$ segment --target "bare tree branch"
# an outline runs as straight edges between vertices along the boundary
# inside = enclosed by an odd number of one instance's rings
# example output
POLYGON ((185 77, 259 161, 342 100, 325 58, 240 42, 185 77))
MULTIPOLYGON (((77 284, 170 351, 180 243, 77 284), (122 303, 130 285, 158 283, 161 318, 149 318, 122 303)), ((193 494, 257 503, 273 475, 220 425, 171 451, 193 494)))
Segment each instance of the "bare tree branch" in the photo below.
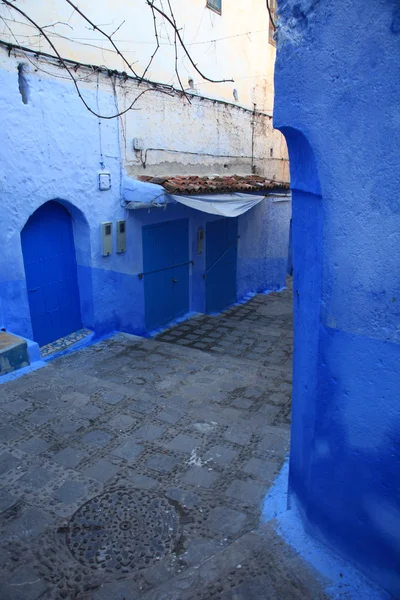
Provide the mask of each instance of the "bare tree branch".
MULTIPOLYGON (((63 58, 52 39, 50 34, 45 30, 58 24, 62 24, 72 28, 69 24, 59 21, 53 24, 41 26, 26 12, 18 6, 15 0, 0 0, 0 4, 7 6, 10 12, 15 11, 34 27, 40 40, 44 39, 54 53, 54 57, 49 53, 48 57, 58 59, 59 63, 66 71, 73 84, 80 99, 89 112, 101 119, 111 119, 119 117, 132 109, 141 96, 150 91, 154 90, 157 84, 145 78, 156 55, 160 48, 160 40, 157 22, 157 13, 172 27, 174 34, 174 48, 175 52, 174 63, 175 72, 181 91, 190 103, 190 99, 181 81, 178 62, 180 45, 196 72, 205 80, 212 83, 232 82, 234 79, 227 79, 215 80, 208 77, 198 68, 185 45, 174 15, 170 0, 167 0, 170 14, 166 13, 161 3, 162 8, 157 7, 154 0, 144 0, 152 12, 153 20, 154 34, 156 46, 142 75, 139 76, 112 38, 125 22, 124 20, 110 35, 99 25, 95 23, 71 0, 64 0, 76 13, 80 15, 93 31, 97 31, 108 40, 113 49, 127 67, 139 84, 143 82, 151 86, 136 97, 125 110, 112 115, 103 115, 99 113, 99 109, 94 110, 85 99, 78 85, 79 78, 74 75, 80 66, 78 62, 71 67, 71 61, 63 58)), ((35 53, 34 49, 25 48, 21 46, 12 29, 7 25, 10 32, 16 43, 14 46, 26 55, 26 51, 35 53)), ((85 65, 92 69, 92 73, 102 71, 108 72, 109 76, 117 74, 117 71, 97 66, 85 65)), ((157 86, 158 91, 171 95, 171 93, 157 86)), ((124 71, 121 75, 127 79, 127 75, 124 71)), ((265 1, 269 10, 269 0, 265 1)))
POLYGON ((76 80, 70 69, 63 58, 59 53, 57 49, 49 37, 43 29, 21 9, 8 0, 2 0, 3 3, 19 13, 39 31, 52 49, 62 65, 67 71, 73 82, 79 97, 89 112, 99 118, 106 119, 113 119, 121 116, 133 108, 134 104, 146 93, 153 90, 149 88, 141 92, 132 102, 127 109, 113 115, 101 115, 90 107, 82 95, 76 80))
POLYGON ((124 56, 119 49, 112 39, 112 37, 99 27, 95 24, 70 0, 65 0, 82 18, 90 24, 93 29, 97 31, 101 34, 108 39, 111 44, 116 52, 121 58, 123 62, 127 65, 129 69, 136 77, 138 76, 132 66, 129 62, 124 56))
POLYGON ((141 79, 142 81, 145 77, 152 63, 154 58, 158 51, 160 47, 158 32, 157 27, 156 15, 154 9, 154 7, 150 7, 152 12, 153 19, 154 33, 156 41, 156 47, 153 53, 150 58, 149 62, 146 67, 142 75, 141 79))
POLYGON ((193 67, 196 71, 203 79, 212 83, 219 83, 232 82, 235 80, 231 79, 214 80, 210 78, 203 74, 194 62, 190 54, 185 45, 178 29, 175 22, 162 10, 155 5, 151 0, 146 0, 147 4, 151 7, 167 20, 174 30, 181 46, 189 59, 193 67))
POLYGON ((178 55, 177 34, 178 30, 172 8, 170 0, 167 0, 169 8, 174 25, 174 38, 175 60, 175 71, 180 87, 190 105, 191 101, 183 86, 180 76, 178 66, 178 55))
POLYGON ((272 26, 274 30, 275 32, 276 30, 276 25, 272 15, 272 11, 270 5, 270 0, 266 0, 266 4, 269 15, 269 18, 272 26))

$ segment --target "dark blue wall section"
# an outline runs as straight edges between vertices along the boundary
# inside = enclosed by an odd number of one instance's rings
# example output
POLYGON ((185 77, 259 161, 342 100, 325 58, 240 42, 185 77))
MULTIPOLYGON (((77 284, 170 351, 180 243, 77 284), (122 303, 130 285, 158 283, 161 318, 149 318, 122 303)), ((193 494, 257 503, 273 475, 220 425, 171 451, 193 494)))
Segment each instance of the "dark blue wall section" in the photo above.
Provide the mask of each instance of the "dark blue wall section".
POLYGON ((293 189, 293 247, 295 334, 292 440, 290 464, 290 499, 298 499, 308 529, 352 560, 394 596, 400 598, 400 282, 400 208, 397 173, 400 173, 400 51, 399 4, 397 0, 315 2, 311 0, 281 0, 275 80, 276 93, 274 123, 287 137, 291 164, 291 185, 293 189))
POLYGON ((238 218, 225 218, 219 220, 208 222, 206 229, 206 268, 205 275, 206 297, 206 310, 208 313, 219 312, 236 301, 237 287, 236 277, 237 265, 238 223, 238 218))
POLYGON ((143 227, 142 235, 143 243, 143 273, 145 300, 146 330, 151 331, 189 312, 189 252, 188 219, 182 219, 174 221, 143 227))

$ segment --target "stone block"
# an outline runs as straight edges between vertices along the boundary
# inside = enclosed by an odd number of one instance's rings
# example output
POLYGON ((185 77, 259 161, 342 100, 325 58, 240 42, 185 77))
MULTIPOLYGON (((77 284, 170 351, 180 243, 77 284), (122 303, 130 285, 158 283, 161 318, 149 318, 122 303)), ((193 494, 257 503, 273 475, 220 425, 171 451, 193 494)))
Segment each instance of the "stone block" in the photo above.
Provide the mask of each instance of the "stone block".
POLYGON ((42 408, 44 409, 39 409, 30 414, 27 418, 30 422, 36 425, 42 425, 46 423, 52 419, 56 416, 53 410, 48 408, 42 408))
POLYGON ((45 597, 44 595, 48 587, 48 585, 43 577, 39 576, 32 568, 25 565, 22 565, 15 570, 8 574, 0 584, 0 598, 3 600, 37 600, 45 597))
POLYGON ((231 402, 231 406, 241 409, 245 409, 246 410, 250 408, 254 403, 250 400, 246 398, 244 398, 238 397, 240 398, 236 398, 231 402))
POLYGON ((104 447, 112 439, 112 435, 104 431, 100 430, 95 430, 88 433, 81 437, 81 442, 87 445, 95 447, 104 447))
POLYGON ((151 469, 163 473, 168 473, 180 462, 178 458, 171 456, 163 454, 154 454, 147 462, 146 466, 151 469))
POLYGON ((12 442, 17 440, 24 435, 27 435, 25 431, 19 428, 12 425, 4 425, 0 427, 0 442, 12 442))
POLYGON ((30 540, 42 534, 52 522, 52 518, 41 510, 35 507, 28 507, 18 516, 7 523, 3 529, 2 536, 2 541, 6 542, 13 539, 21 539, 26 543, 27 536, 29 535, 30 540))
POLYGON ((61 487, 52 494, 55 499, 65 504, 72 504, 80 501, 83 496, 85 495, 86 485, 84 482, 71 480, 67 480, 61 487))
POLYGON ((166 447, 172 450, 175 450, 187 453, 191 453, 195 448, 199 446, 199 440, 185 434, 179 434, 169 442, 166 447))
POLYGON ((220 537, 231 536, 238 534, 243 527, 247 519, 246 515, 238 511, 233 510, 224 506, 219 506, 212 509, 206 522, 206 525, 214 532, 220 534, 220 537))
POLYGON ((221 467, 224 467, 228 464, 237 456, 238 452, 232 449, 222 445, 216 445, 209 450, 205 453, 202 459, 203 463, 211 461, 221 467))
POLYGON ((272 481, 275 477, 278 471, 281 464, 280 462, 272 460, 264 460, 254 457, 253 457, 243 466, 243 471, 249 474, 254 476, 259 479, 265 481, 272 481))
POLYGON ((128 461, 134 461, 139 455, 142 451, 144 447, 131 440, 127 440, 122 444, 112 451, 112 454, 128 461))
POLYGON ((129 469, 125 475, 127 479, 135 488, 144 489, 150 489, 157 485, 157 481, 147 476, 134 472, 129 469))
POLYGON ((249 480, 246 481, 242 480, 235 480, 230 484, 225 493, 227 495, 240 501, 244 505, 258 504, 265 495, 267 490, 266 486, 260 483, 249 480))
POLYGON ((212 540, 208 540, 200 538, 190 540, 186 551, 181 557, 184 562, 189 566, 194 566, 210 558, 217 552, 222 549, 220 544, 212 540))
POLYGON ((27 401, 20 399, 18 399, 13 401, 2 404, 2 409, 6 410, 5 411, 15 415, 19 414, 31 408, 31 403, 27 401))
POLYGON ((40 466, 32 468, 20 478, 19 477, 18 481, 29 487, 33 489, 40 489, 52 480, 55 476, 50 472, 40 466))
POLYGON ((166 492, 166 497, 177 502, 184 508, 192 508, 197 505, 198 505, 200 501, 200 497, 196 494, 189 491, 184 490, 177 488, 171 488, 166 492))
POLYGON ((227 430, 224 434, 224 438, 229 441, 237 444, 242 446, 246 446, 249 444, 252 437, 252 431, 248 430, 244 430, 239 427, 241 426, 236 426, 227 430))
POLYGON ((218 478, 219 474, 207 469, 208 468, 194 466, 186 472, 183 478, 183 481, 197 487, 209 488, 215 483, 218 478))
POLYGON ((165 432, 165 428, 151 423, 147 423, 134 432, 134 436, 139 438, 145 441, 153 441, 161 436, 165 432))
POLYGON ((21 464, 20 460, 17 459, 17 458, 10 454, 6 452, 4 452, 4 453, 0 455, 0 475, 2 475, 14 469, 21 464))
POLYGON ((114 418, 109 421, 108 425, 115 429, 119 431, 126 431, 130 429, 135 425, 137 421, 132 417, 128 415, 124 414, 117 414, 114 418))
POLYGON ((108 404, 113 405, 115 405, 122 401, 125 397, 125 395, 112 391, 106 391, 108 392, 103 392, 101 395, 102 400, 108 404))
POLYGON ((83 472, 87 477, 92 478, 104 483, 114 476, 118 471, 118 467, 115 465, 104 459, 101 459, 95 463, 83 472))
POLYGON ((166 408, 156 415, 156 418, 160 420, 164 421, 170 424, 174 424, 178 422, 184 415, 184 413, 180 411, 170 407, 166 407, 166 408))
POLYGON ((70 468, 74 468, 85 458, 87 454, 82 450, 77 449, 72 447, 67 447, 54 455, 53 460, 58 463, 65 467, 70 468))
POLYGON ((0 512, 2 512, 6 510, 15 504, 18 500, 18 499, 10 494, 6 489, 2 488, 0 488, 0 512))
POLYGON ((25 452, 29 454, 34 455, 39 454, 44 451, 49 447, 49 443, 44 440, 40 438, 32 438, 20 444, 19 448, 25 452))

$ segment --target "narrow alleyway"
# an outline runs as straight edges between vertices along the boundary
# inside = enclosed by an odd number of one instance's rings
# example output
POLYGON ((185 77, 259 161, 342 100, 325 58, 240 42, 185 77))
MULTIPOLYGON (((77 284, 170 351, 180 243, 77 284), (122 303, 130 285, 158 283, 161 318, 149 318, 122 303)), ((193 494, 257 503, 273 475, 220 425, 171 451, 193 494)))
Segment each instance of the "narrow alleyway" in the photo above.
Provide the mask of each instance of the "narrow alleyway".
POLYGON ((146 599, 284 599, 324 598, 321 590, 299 558, 279 539, 271 524, 259 529, 262 502, 288 451, 291 383, 291 292, 287 290, 279 294, 258 295, 245 304, 236 306, 217 316, 199 316, 160 334, 157 339, 143 339, 121 334, 70 355, 55 360, 46 367, 0 387, 2 413, 0 470, 1 573, 0 596, 2 600, 71 599, 89 600, 146 599))

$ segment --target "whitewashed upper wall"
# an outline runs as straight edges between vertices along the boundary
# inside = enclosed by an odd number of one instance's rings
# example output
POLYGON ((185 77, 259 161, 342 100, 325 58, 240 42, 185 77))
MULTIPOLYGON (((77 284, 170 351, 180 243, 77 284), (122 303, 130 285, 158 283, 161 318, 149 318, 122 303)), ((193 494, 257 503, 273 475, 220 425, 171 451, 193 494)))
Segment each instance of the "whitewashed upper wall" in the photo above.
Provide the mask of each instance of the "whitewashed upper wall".
MULTIPOLYGON (((289 181, 289 168, 286 151, 286 144, 282 135, 272 127, 272 119, 264 113, 254 115, 252 111, 221 102, 206 100, 192 95, 190 104, 184 96, 176 94, 170 95, 164 94, 159 91, 152 91, 142 96, 135 105, 136 110, 128 111, 121 119, 121 149, 124 164, 129 175, 179 175, 192 174, 203 175, 212 174, 225 175, 233 173, 243 175, 254 173, 282 181, 289 181), (143 149, 135 152, 133 145, 133 138, 140 138, 143 149)), ((122 111, 138 92, 137 85, 128 81, 119 83, 117 87, 118 107, 122 111)))
MULTIPOLYGON (((268 42, 268 31, 269 23, 265 0, 222 0, 222 15, 217 14, 206 7, 206 0, 171 0, 173 11, 182 36, 194 62, 205 75, 214 79, 234 79, 233 83, 213 84, 201 79, 180 47, 178 65, 184 87, 188 87, 188 79, 192 77, 196 89, 203 95, 234 102, 233 89, 238 91, 238 104, 252 109, 254 101, 260 111, 273 112, 273 72, 276 48, 268 42)), ((86 63, 105 66, 122 71, 128 71, 127 67, 113 49, 108 40, 92 29, 86 21, 64 0, 19 0, 17 5, 43 27, 63 57, 86 63)), ((154 31, 152 14, 145 0, 76 0, 76 4, 95 23, 110 35, 119 27, 113 39, 137 72, 141 75, 155 47, 154 31)), ((175 54, 173 29, 160 17, 157 18, 160 48, 147 75, 149 79, 178 86, 175 70, 175 54)), ((23 46, 53 53, 45 39, 16 12, 3 5, 0 9, 0 14, 6 22, 0 22, 0 39, 15 43, 16 39, 23 46)), ((168 3, 164 0, 155 0, 156 4, 168 11, 168 3)))
MULTIPOLYGON (((217 79, 232 78, 234 82, 215 84, 201 79, 180 47, 178 58, 178 68, 184 86, 190 95, 191 104, 184 96, 169 89, 169 96, 160 88, 148 92, 120 119, 121 135, 120 145, 123 164, 129 175, 212 174, 244 174, 255 173, 279 180, 289 180, 286 144, 282 135, 272 128, 274 48, 268 41, 269 20, 265 0, 222 0, 222 14, 218 15, 206 6, 206 0, 170 0, 176 20, 193 61, 206 76, 217 79), (133 138, 140 138, 143 142, 142 151, 133 151, 133 138), (194 89, 189 90, 188 79, 193 79, 194 89), (238 95, 237 101, 232 97, 235 88, 238 95)), ((132 74, 104 36, 97 32, 64 0, 18 0, 18 6, 42 26, 62 57, 86 64, 101 66, 132 74)), ((145 0, 76 0, 77 5, 91 20, 109 34, 119 28, 113 39, 138 74, 142 74, 155 47, 154 31, 152 14, 145 0)), ((90 72, 87 68, 80 67, 75 74, 81 89, 97 87, 114 95, 116 112, 125 109, 140 92, 147 89, 148 84, 90 72)), ((38 32, 13 10, 0 4, 0 39, 54 55, 54 51, 38 32)), ((159 17, 158 26, 160 48, 145 78, 180 89, 175 72, 175 53, 173 29, 159 17)), ((32 75, 36 72, 38 76, 46 70, 46 60, 17 50, 32 75)), ((166 0, 155 0, 156 5, 169 9, 166 0)))

